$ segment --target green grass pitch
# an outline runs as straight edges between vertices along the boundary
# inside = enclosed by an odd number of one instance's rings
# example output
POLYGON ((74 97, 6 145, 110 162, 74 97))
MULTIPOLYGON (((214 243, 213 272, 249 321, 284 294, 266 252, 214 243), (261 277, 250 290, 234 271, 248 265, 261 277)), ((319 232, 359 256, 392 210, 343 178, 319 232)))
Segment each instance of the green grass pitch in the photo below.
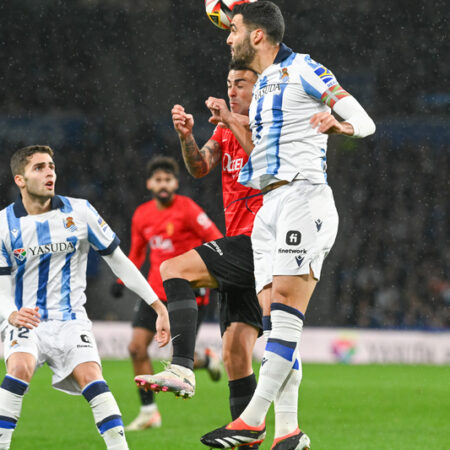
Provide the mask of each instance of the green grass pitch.
MULTIPOLYGON (((428 449, 439 450, 450 449, 450 367, 408 366, 378 366, 315 365, 305 364, 300 394, 300 425, 310 436, 313 450, 428 449)), ((23 450, 32 449, 104 449, 104 445, 94 426, 90 409, 82 397, 69 396, 50 388, 51 374, 46 366, 38 371, 32 381, 30 391, 25 398, 21 417, 10 448, 23 450)), ((160 429, 126 433, 130 449, 179 450, 206 449, 198 440, 202 434, 229 421, 226 379, 214 384, 203 370, 197 374, 197 393, 192 400, 176 399, 173 394, 161 393, 156 397, 163 419, 163 425, 160 429)), ((129 423, 138 412, 138 398, 134 387, 130 361, 104 361, 104 375, 120 406, 125 423, 129 423)), ((260 450, 270 449, 273 437, 273 414, 271 409, 267 419, 267 438, 260 450)), ((3 379, 4 371, 2 367, 0 375, 3 379)))

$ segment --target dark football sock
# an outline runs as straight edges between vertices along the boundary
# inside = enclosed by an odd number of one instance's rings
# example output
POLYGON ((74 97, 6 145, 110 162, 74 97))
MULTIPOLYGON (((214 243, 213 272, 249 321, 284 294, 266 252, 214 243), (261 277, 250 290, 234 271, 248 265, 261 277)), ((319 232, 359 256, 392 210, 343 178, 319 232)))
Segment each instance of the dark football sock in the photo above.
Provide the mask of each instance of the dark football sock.
POLYGON ((195 347, 198 310, 197 304, 194 292, 187 280, 178 278, 174 278, 164 281, 163 284, 167 298, 173 348, 173 354, 172 363, 186 367, 193 370, 194 354, 195 347))
POLYGON ((143 389, 138 389, 139 394, 142 406, 143 405, 144 406, 149 405, 154 403, 154 395, 153 391, 150 390, 146 391, 143 389))
POLYGON ((234 420, 238 418, 244 410, 252 397, 254 392, 256 388, 257 383, 256 378, 254 373, 246 377, 231 381, 228 382, 230 394, 229 399, 230 409, 232 420, 234 420))

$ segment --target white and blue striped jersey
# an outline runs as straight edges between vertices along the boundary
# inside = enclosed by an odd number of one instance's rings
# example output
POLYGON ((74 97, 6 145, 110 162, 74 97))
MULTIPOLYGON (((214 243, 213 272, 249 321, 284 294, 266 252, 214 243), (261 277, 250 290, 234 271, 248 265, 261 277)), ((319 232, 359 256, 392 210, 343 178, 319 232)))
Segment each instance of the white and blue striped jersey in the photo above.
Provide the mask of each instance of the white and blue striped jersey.
POLYGON ((102 255, 111 254, 119 244, 118 238, 87 200, 58 196, 54 196, 51 202, 51 210, 45 213, 36 215, 28 215, 23 205, 21 197, 0 212, 0 276, 12 276, 14 298, 17 310, 23 306, 33 308, 37 306, 42 319, 69 320, 87 316, 83 305, 87 300, 85 295, 87 258, 90 246, 102 255))
POLYGON ((341 89, 334 75, 325 67, 311 59, 309 55, 295 53, 282 43, 274 63, 261 73, 253 89, 253 96, 249 111, 249 118, 254 148, 247 163, 240 173, 239 182, 257 189, 261 189, 268 185, 281 180, 291 181, 295 178, 308 180, 314 184, 327 183, 326 166, 327 135, 318 132, 310 126, 310 119, 316 113, 329 110, 337 100, 350 94, 341 89))

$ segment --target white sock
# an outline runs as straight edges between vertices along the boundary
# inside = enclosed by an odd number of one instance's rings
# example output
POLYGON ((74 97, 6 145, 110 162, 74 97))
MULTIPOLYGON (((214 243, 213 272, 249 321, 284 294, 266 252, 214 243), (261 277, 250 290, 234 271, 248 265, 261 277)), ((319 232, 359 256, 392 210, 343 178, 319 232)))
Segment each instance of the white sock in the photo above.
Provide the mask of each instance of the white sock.
POLYGON ((291 370, 287 378, 281 387, 275 399, 274 407, 275 411, 275 438, 279 438, 295 431, 298 425, 298 392, 302 377, 302 369, 300 357, 297 350, 294 366, 291 370))
POLYGON ((273 402, 280 388, 289 374, 294 363, 297 345, 300 340, 303 324, 303 315, 296 309, 280 303, 273 303, 271 307, 271 315, 272 329, 263 355, 257 388, 249 404, 241 415, 241 419, 250 426, 258 426, 262 424, 264 420, 271 403, 273 402))
POLYGON ((123 423, 120 411, 116 402, 105 381, 103 380, 97 380, 90 383, 83 389, 82 393, 91 407, 96 425, 106 444, 108 450, 128 450, 128 446, 126 441, 123 423))
POLYGON ((171 364, 171 367, 178 369, 182 374, 188 377, 193 376, 194 376, 194 372, 191 369, 184 366, 179 365, 175 364, 171 364))
POLYGON ((156 403, 152 403, 150 404, 141 406, 140 411, 143 413, 152 413, 157 411, 158 409, 157 405, 156 403))
POLYGON ((0 449, 9 449, 12 437, 14 431, 21 412, 23 397, 28 387, 28 383, 24 381, 7 374, 4 379, 0 387, 0 449))

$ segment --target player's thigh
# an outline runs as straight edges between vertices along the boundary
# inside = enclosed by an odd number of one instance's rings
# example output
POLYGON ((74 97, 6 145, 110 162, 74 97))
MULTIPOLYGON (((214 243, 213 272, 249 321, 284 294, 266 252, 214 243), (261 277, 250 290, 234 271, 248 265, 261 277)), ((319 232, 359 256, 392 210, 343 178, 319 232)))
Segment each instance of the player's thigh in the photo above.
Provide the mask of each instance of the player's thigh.
POLYGON ((101 368, 98 363, 92 361, 89 361, 78 364, 73 370, 72 375, 75 380, 78 384, 81 390, 84 389, 85 386, 94 381, 102 379, 102 373, 101 368))
POLYGON ((217 282, 209 272, 203 260, 195 249, 193 249, 183 254, 165 261, 160 265, 160 271, 163 281, 173 278, 180 278, 188 280, 193 287, 200 287, 217 288, 217 282))
POLYGON ((310 299, 317 284, 317 280, 314 277, 312 269, 308 275, 291 275, 273 276, 272 293, 273 302, 279 302, 297 309, 305 315, 310 299))
POLYGON ((10 325, 5 329, 4 342, 4 357, 8 373, 11 375, 28 382, 30 381, 38 362, 40 353, 39 346, 39 340, 36 334, 37 327, 31 330, 25 327, 18 328, 10 325))
POLYGON ((274 254, 276 246, 276 236, 272 226, 273 216, 270 204, 266 203, 260 210, 255 218, 251 239, 253 252, 255 287, 257 294, 266 286, 272 282, 274 254))
POLYGON ((312 267, 316 279, 320 279, 320 272, 323 261, 333 245, 337 232, 338 218, 331 190, 327 185, 305 185, 294 183, 289 189, 284 191, 284 195, 279 197, 280 210, 276 223, 276 249, 274 255, 273 275, 309 275, 312 267))
POLYGON ((96 342, 92 330, 92 323, 87 319, 77 319, 64 322, 54 321, 50 325, 52 329, 45 335, 46 347, 45 351, 46 357, 46 361, 53 372, 52 383, 53 387, 71 394, 79 394, 81 391, 81 386, 89 380, 101 373, 101 363, 96 342), (76 368, 85 363, 92 363, 85 366, 90 368, 88 372, 87 368, 80 373, 84 374, 84 378, 81 374, 76 380, 73 373, 76 368))

